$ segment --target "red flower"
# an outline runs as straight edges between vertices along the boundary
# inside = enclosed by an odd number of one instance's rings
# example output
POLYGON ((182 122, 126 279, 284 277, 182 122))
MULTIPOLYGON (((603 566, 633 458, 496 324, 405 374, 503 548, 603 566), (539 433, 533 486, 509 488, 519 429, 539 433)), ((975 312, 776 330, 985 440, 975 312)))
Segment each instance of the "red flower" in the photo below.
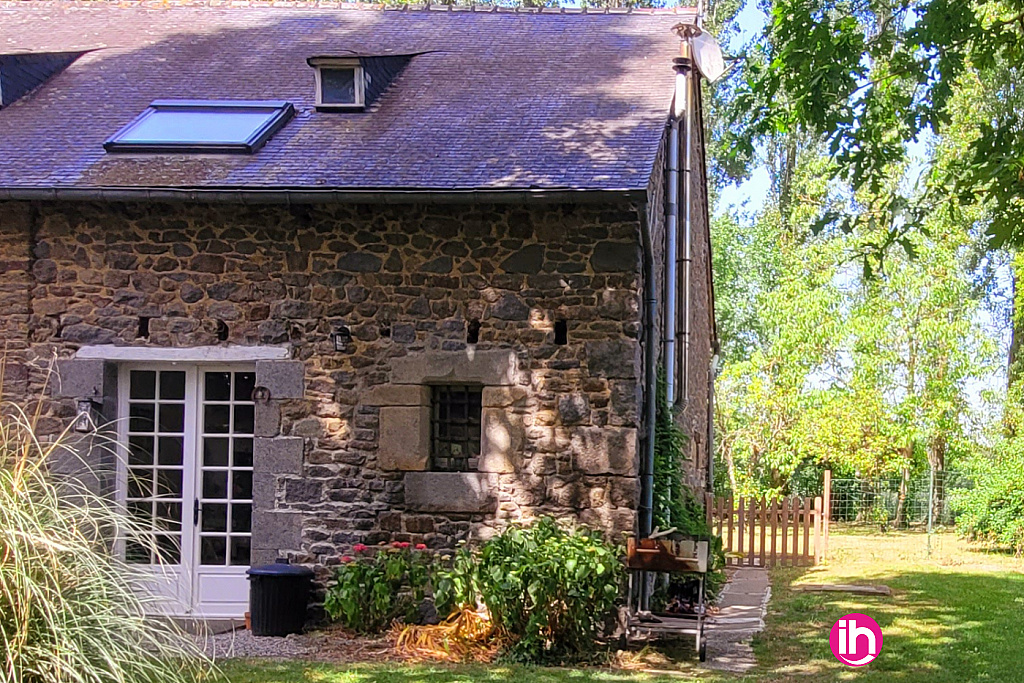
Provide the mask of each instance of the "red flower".
POLYGON ((391 545, 395 548, 401 548, 402 546, 400 542, 397 541, 393 541, 391 545))
POLYGON ((358 543, 353 546, 354 552, 359 553, 365 552, 369 547, 364 544, 358 543))
POLYGON ((353 561, 353 557, 345 555, 347 556, 342 556, 341 561, 343 563, 349 563, 353 561))
POLYGON ((426 544, 422 543, 418 543, 415 547, 416 550, 426 550, 427 548, 426 544))
POLYGON ((409 547, 411 543, 407 542, 400 542, 398 545, 399 548, 405 549, 409 547))

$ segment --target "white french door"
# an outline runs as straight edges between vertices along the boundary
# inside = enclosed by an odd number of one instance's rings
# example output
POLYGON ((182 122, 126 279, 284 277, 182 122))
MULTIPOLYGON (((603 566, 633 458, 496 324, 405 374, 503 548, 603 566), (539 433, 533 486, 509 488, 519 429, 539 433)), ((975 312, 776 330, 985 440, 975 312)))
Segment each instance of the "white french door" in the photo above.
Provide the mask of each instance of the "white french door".
POLYGON ((154 544, 124 543, 125 560, 140 566, 140 582, 153 599, 153 611, 173 615, 209 618, 241 617, 247 608, 248 588, 245 572, 250 563, 254 413, 252 394, 256 376, 251 366, 125 365, 119 373, 120 437, 127 450, 118 475, 118 490, 129 514, 153 531, 154 544))

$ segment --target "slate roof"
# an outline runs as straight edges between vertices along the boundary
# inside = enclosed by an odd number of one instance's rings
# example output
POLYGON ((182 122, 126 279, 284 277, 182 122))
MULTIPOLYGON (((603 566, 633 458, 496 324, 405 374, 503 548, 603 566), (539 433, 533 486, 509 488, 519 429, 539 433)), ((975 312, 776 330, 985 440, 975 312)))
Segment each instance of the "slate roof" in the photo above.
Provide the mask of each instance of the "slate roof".
POLYGON ((672 61, 680 44, 671 27, 693 16, 673 13, 561 13, 409 11, 331 8, 311 4, 288 7, 41 2, 0 2, 0 53, 90 51, 33 92, 0 110, 0 188, 355 188, 375 190, 416 189, 497 189, 639 190, 647 187, 668 114, 673 85, 672 61), (296 106, 297 116, 260 151, 252 156, 107 154, 102 142, 159 98, 288 100, 296 106), (313 69, 305 62, 311 55, 365 55, 418 54, 365 113, 316 112, 314 108, 313 69))

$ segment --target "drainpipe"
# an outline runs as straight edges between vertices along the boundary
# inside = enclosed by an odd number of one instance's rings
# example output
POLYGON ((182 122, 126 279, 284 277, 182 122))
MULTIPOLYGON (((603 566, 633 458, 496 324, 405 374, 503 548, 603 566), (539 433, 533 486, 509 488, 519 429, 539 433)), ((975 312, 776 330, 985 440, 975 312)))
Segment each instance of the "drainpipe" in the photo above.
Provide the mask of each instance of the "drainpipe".
MULTIPOLYGON (((656 293, 654 252, 647 202, 641 201, 638 208, 641 231, 643 254, 644 304, 645 313, 643 326, 644 350, 644 447, 640 465, 640 480, 641 490, 639 512, 639 538, 648 538, 652 531, 653 513, 654 457, 656 418, 656 364, 658 348, 656 337, 657 298, 656 293)), ((641 611, 648 611, 650 602, 650 585, 647 572, 641 573, 639 604, 641 611)))
POLYGON ((645 341, 644 348, 644 447, 641 463, 641 497, 639 509, 639 536, 644 539, 651 534, 653 522, 653 491, 656 408, 656 387, 657 377, 656 368, 657 352, 655 323, 657 312, 657 300, 654 273, 654 249, 647 212, 648 206, 646 202, 641 202, 638 209, 640 221, 643 253, 644 304, 645 308, 643 336, 645 341))
POLYGON ((683 253, 682 260, 683 272, 683 290, 684 294, 682 316, 683 329, 682 334, 682 385, 680 394, 684 403, 689 395, 689 360, 691 341, 691 287, 692 241, 691 202, 692 172, 691 165, 693 105, 692 88, 692 64, 689 38, 691 31, 700 29, 687 26, 680 31, 680 56, 674 60, 677 77, 677 101, 679 97, 679 85, 682 84, 683 105, 682 109, 683 123, 682 193, 683 253))
POLYGON ((679 189, 679 130, 685 83, 683 74, 677 69, 675 93, 669 133, 668 150, 665 264, 665 304, 666 308, 664 338, 664 362, 666 378, 666 393, 670 407, 676 403, 676 383, 675 378, 676 360, 678 274, 678 231, 679 205, 678 201, 679 189))

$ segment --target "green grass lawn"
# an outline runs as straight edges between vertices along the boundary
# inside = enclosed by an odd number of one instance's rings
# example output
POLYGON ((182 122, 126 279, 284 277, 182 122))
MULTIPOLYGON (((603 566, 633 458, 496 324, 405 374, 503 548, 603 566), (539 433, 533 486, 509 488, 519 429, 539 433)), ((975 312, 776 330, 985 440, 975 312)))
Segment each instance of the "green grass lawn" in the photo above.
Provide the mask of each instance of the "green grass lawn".
POLYGON ((901 683, 1024 682, 1024 562, 1017 558, 971 550, 949 533, 934 535, 931 556, 927 556, 923 534, 890 534, 882 535, 833 535, 829 563, 816 569, 779 569, 772 573, 773 594, 765 631, 754 642, 759 668, 745 677, 731 676, 699 668, 685 656, 670 666, 661 661, 650 668, 672 669, 661 674, 589 669, 547 669, 512 666, 461 666, 380 664, 334 665, 297 662, 231 661, 221 665, 231 683, 508 683, 523 681, 542 683, 620 683, 700 681, 754 683, 841 681, 895 681, 901 683), (868 666, 855 669, 838 664, 828 648, 828 632, 835 620, 848 612, 861 612, 873 617, 883 629, 884 645, 880 657, 868 666), (800 593, 791 588, 802 583, 859 583, 888 585, 895 593, 890 597, 800 593))
MULTIPOLYGON (((223 664, 224 675, 233 683, 588 683, 638 683, 653 681, 659 677, 649 675, 591 669, 559 669, 518 666, 482 665, 373 665, 369 664, 349 665, 335 665, 271 662, 235 662, 223 664)), ((673 675, 670 680, 676 683, 699 680, 688 676, 673 675)))
POLYGON ((892 681, 930 683, 977 681, 1024 682, 1024 566, 1019 559, 993 553, 973 552, 949 533, 934 536, 932 557, 926 554, 926 537, 919 534, 833 535, 832 558, 826 566, 811 571, 783 569, 772 574, 773 596, 769 609, 768 629, 754 641, 760 672, 752 681, 892 681), (883 629, 884 645, 880 657, 865 668, 851 669, 837 662, 828 647, 827 632, 841 615, 856 611, 873 617, 883 629), (894 592, 893 597, 872 597, 837 594, 814 594, 794 592, 791 587, 803 583, 864 583, 888 585, 894 592))

